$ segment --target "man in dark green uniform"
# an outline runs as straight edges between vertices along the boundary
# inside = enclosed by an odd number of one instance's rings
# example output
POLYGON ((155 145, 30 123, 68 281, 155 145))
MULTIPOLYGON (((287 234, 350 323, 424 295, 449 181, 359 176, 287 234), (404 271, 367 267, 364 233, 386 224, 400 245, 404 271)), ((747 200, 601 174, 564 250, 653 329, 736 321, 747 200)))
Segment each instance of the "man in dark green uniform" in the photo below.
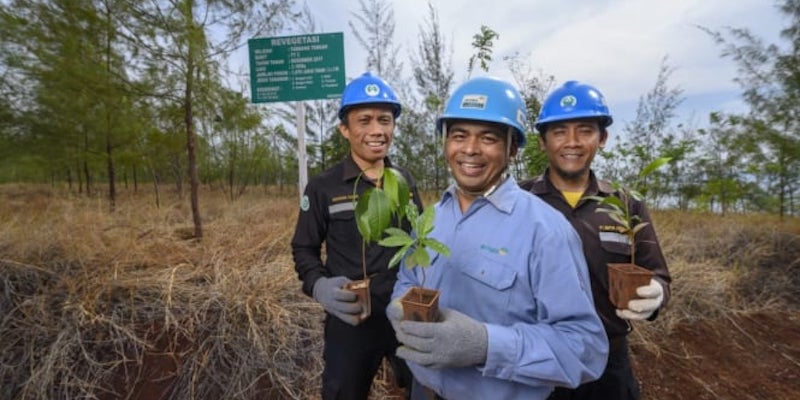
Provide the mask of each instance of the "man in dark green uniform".
POLYGON ((394 356, 398 343, 385 313, 398 272, 388 269, 388 264, 396 249, 382 247, 374 243, 365 245, 366 269, 370 279, 371 316, 363 320, 359 317, 362 311, 354 293, 341 288, 352 280, 363 279, 362 260, 362 240, 354 216, 354 187, 356 196, 373 187, 385 167, 397 168, 408 181, 413 200, 421 210, 421 204, 414 180, 407 171, 392 165, 387 156, 392 141, 396 118, 401 114, 401 106, 392 88, 379 77, 367 72, 348 84, 343 92, 339 114, 340 122, 339 129, 350 145, 350 152, 344 160, 310 180, 304 192, 292 244, 293 257, 303 292, 318 301, 326 311, 324 338, 323 400, 366 400, 374 377, 384 356, 390 361, 399 384, 403 386, 410 383, 410 374, 404 362, 394 356), (321 256, 324 242, 326 257, 321 256))
POLYGON ((614 191, 608 182, 597 179, 591 168, 591 163, 599 148, 604 145, 608 137, 607 128, 613 121, 603 96, 595 87, 575 81, 569 81, 551 93, 543 104, 535 126, 539 134, 539 146, 547 155, 549 165, 543 175, 519 184, 564 214, 581 237, 589 271, 595 307, 602 321, 609 340, 609 359, 604 373, 598 380, 584 384, 575 389, 557 388, 550 399, 615 400, 639 399, 639 386, 632 372, 628 350, 627 335, 632 328, 629 320, 654 320, 669 298, 670 275, 650 217, 644 203, 635 200, 631 205, 631 215, 636 215, 649 224, 637 234, 636 249, 636 263, 655 272, 649 284, 636 289, 641 299, 630 301, 627 309, 616 309, 609 300, 607 263, 630 263, 632 249, 624 230, 605 213, 597 213, 598 203, 586 196, 608 196, 614 191))

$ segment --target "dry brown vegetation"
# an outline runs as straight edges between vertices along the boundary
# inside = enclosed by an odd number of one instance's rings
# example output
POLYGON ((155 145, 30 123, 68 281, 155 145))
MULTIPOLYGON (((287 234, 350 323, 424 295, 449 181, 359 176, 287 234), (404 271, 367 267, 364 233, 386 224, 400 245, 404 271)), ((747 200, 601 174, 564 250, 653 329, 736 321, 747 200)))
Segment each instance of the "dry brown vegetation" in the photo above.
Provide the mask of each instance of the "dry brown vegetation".
MULTIPOLYGON (((201 198, 205 237, 199 242, 186 238, 192 231, 188 200, 162 198, 158 208, 150 194, 124 194, 111 214, 104 199, 81 197, 47 187, 0 185, 0 399, 300 399, 317 398, 321 369, 321 308, 301 293, 292 264, 289 244, 297 211, 297 197, 293 189, 284 194, 254 190, 232 203, 221 193, 205 192, 201 198)), ((797 316, 800 292, 800 220, 780 222, 769 216, 720 216, 670 212, 655 213, 657 228, 674 277, 672 303, 655 323, 638 324, 632 336, 634 360, 646 399, 731 399, 754 398, 787 399, 800 397, 800 321, 797 316)), ((382 375, 375 385, 374 398, 389 398, 388 377, 382 375)))

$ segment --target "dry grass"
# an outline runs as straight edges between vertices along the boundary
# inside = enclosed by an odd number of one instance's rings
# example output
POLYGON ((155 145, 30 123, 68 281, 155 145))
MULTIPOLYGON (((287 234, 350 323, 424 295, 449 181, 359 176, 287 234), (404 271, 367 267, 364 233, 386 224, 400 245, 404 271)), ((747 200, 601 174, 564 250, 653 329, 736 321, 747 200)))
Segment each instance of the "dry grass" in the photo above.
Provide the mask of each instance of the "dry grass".
POLYGON ((725 216, 668 211, 654 213, 656 228, 673 278, 671 300, 666 311, 655 322, 637 324, 633 339, 639 343, 653 346, 657 339, 679 324, 700 319, 706 320, 730 317, 735 314, 746 314, 766 311, 777 312, 796 310, 800 304, 800 219, 790 219, 780 222, 775 216, 757 215, 731 215, 725 216))
POLYGON ((173 375, 163 389, 174 399, 310 398, 318 391, 321 309, 299 292, 288 249, 296 211, 296 198, 255 195, 231 204, 209 192, 203 199, 206 237, 200 243, 183 239, 191 219, 185 202, 174 199, 158 209, 146 199, 122 199, 113 215, 102 200, 69 197, 42 189, 28 191, 5 187, 0 215, 0 277, 3 287, 0 310, 4 320, 0 332, 0 397, 22 399, 131 398, 144 361, 171 351, 165 371, 173 375))
MULTIPOLYGON (((184 239, 192 229, 188 201, 162 195, 161 208, 156 208, 151 194, 122 196, 113 215, 103 199, 88 199, 43 187, 0 185, 0 307, 0 399, 134 399, 145 398, 210 399, 316 398, 320 390, 322 312, 318 305, 300 293, 289 246, 297 210, 297 193, 276 194, 253 191, 232 204, 219 193, 202 193, 205 238, 200 242, 184 239)), ((655 213, 656 225, 674 277, 672 301, 666 313, 654 324, 637 325, 634 340, 646 344, 680 322, 726 316, 755 310, 797 308, 800 284, 800 221, 780 224, 769 216, 738 216, 731 218, 681 213, 655 213)), ((373 398, 387 398, 386 375, 380 376, 373 398)))

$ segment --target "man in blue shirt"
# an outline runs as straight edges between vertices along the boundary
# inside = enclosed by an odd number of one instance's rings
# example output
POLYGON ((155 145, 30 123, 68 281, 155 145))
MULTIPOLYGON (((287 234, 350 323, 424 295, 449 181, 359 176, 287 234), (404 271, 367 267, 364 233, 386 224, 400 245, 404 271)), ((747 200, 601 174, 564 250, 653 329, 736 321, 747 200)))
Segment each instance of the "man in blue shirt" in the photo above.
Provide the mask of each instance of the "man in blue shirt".
POLYGON ((508 172, 509 163, 525 143, 526 108, 519 92, 509 83, 495 78, 481 77, 464 82, 453 94, 437 127, 445 136, 445 155, 455 183, 447 189, 435 207, 434 229, 429 236, 449 246, 451 257, 433 254, 430 268, 401 268, 387 313, 401 343, 396 355, 408 361, 415 378, 411 399, 546 399, 555 386, 575 386, 598 377, 606 364, 608 345, 602 324, 594 310, 587 268, 578 236, 564 217, 535 196, 520 189, 508 172), (402 307, 398 301, 408 288, 423 286, 440 290, 440 319, 435 322, 402 321, 402 307))

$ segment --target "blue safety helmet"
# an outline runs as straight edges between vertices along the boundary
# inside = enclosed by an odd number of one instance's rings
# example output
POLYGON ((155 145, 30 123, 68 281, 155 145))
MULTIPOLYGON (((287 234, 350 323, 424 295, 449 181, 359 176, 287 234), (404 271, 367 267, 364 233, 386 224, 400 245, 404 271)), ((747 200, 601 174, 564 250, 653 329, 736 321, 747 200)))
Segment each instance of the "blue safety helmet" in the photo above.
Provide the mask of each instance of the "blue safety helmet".
POLYGON ((600 128, 603 129, 612 124, 613 119, 610 113, 603 94, 593 86, 576 81, 567 81, 564 85, 556 89, 547 97, 542 106, 534 128, 542 135, 544 125, 552 122, 585 118, 598 118, 600 122, 600 128))
POLYGON ((442 127, 445 121, 453 119, 484 121, 504 124, 513 128, 520 149, 526 144, 525 129, 528 120, 525 102, 517 89, 506 81, 493 77, 476 77, 465 82, 457 88, 447 102, 444 112, 437 122, 437 131, 442 133, 442 127))
POLYGON ((348 110, 354 106, 373 104, 385 104, 391 106, 394 118, 400 117, 401 109, 401 105, 396 96, 392 88, 382 79, 374 75, 370 72, 366 72, 359 77, 351 81, 345 88, 342 95, 340 108, 338 114, 340 120, 344 122, 348 110))

